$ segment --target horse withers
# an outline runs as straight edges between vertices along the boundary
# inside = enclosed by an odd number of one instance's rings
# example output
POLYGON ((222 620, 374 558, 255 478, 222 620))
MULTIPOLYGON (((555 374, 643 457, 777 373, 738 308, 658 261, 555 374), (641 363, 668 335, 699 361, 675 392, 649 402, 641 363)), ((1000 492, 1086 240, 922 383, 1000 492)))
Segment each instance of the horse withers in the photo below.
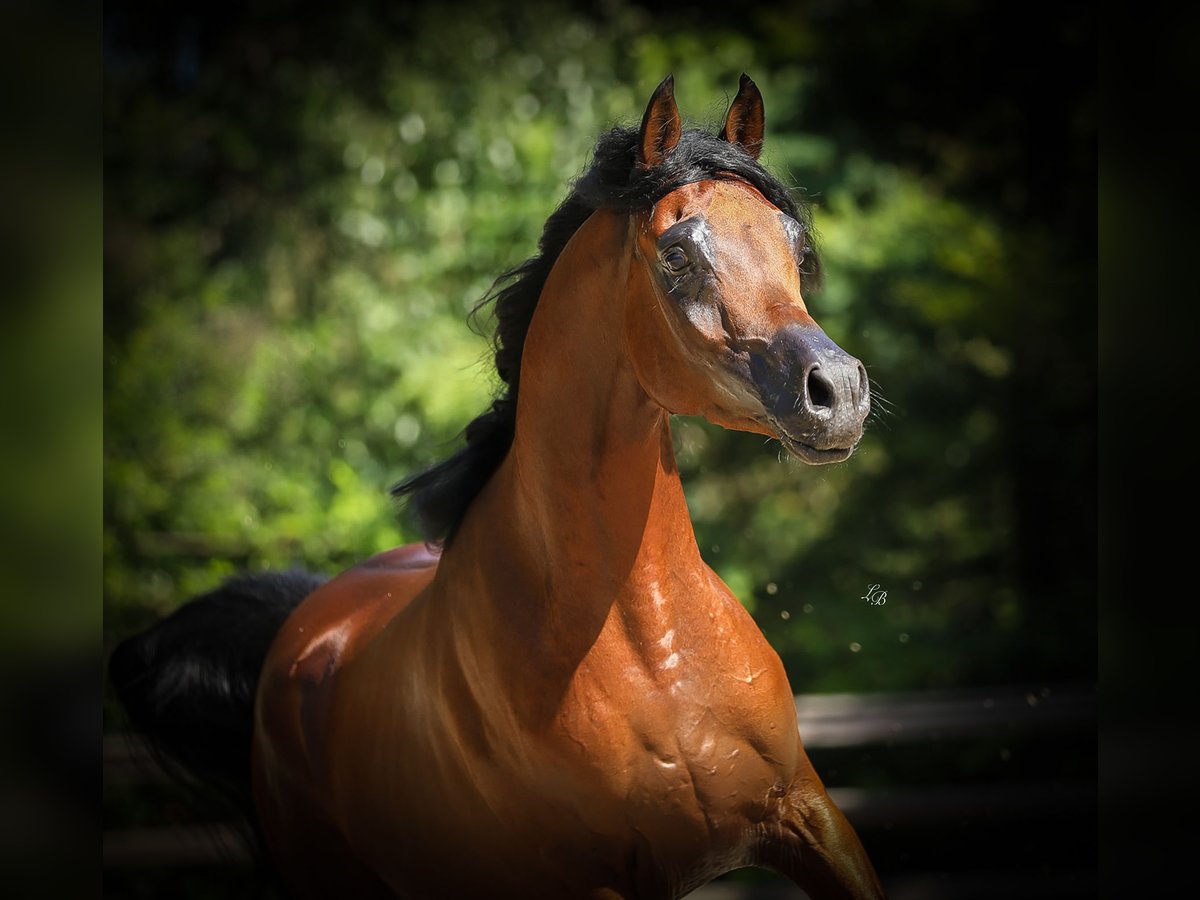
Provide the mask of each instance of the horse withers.
MULTIPOLYGON (((770 435, 806 463, 846 460, 859 442, 871 400, 865 368, 822 333, 803 299, 818 273, 805 210, 757 161, 763 141, 763 102, 753 82, 744 75, 719 136, 682 127, 669 76, 654 92, 639 128, 616 128, 599 138, 590 167, 546 224, 537 255, 513 271, 496 296, 496 364, 507 391, 466 430, 466 446, 455 456, 397 487, 415 506, 430 541, 382 553, 317 587, 298 582, 287 610, 272 605, 257 657, 222 658, 218 641, 208 662, 209 680, 257 676, 257 702, 237 707, 249 742, 222 757, 227 770, 244 750, 245 786, 273 865, 295 897, 676 898, 731 869, 755 865, 783 872, 818 900, 882 898, 879 881, 852 827, 833 804, 801 746, 791 688, 777 653, 698 551, 673 452, 670 415, 699 415, 724 427, 770 435)), ((174 676, 197 626, 174 617, 117 649, 113 678, 139 711, 134 725, 170 744, 155 717, 216 686, 174 676)), ((236 606, 201 618, 210 633, 241 628, 236 606)))

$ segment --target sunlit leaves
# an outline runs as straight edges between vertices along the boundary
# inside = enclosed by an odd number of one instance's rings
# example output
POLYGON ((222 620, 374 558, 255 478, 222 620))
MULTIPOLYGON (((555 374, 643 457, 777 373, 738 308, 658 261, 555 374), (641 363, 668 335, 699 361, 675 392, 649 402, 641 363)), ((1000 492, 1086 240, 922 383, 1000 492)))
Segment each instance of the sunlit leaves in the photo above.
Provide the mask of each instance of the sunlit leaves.
POLYGON ((1003 227, 928 178, 848 150, 842 135, 818 133, 804 121, 810 71, 797 60, 812 41, 802 22, 771 20, 769 42, 709 27, 657 30, 644 11, 615 2, 588 16, 559 4, 502 6, 469 18, 429 3, 405 13, 409 39, 398 44, 362 25, 353 47, 302 63, 283 57, 256 68, 254 82, 204 76, 185 92, 117 73, 109 84, 106 279, 106 593, 109 604, 166 609, 236 568, 304 564, 329 571, 417 535, 386 494, 391 483, 451 451, 458 431, 487 404, 495 387, 486 340, 467 328, 466 315, 496 277, 534 252, 542 224, 580 173, 598 132, 612 124, 636 122, 652 87, 671 71, 686 120, 718 127, 741 71, 751 72, 766 97, 766 165, 813 196, 827 278, 808 306, 834 340, 863 360, 884 397, 859 452, 849 463, 815 470, 781 459, 779 444, 688 420, 675 423, 680 462, 702 552, 755 613, 802 689, 930 686, 996 665, 954 644, 1020 629, 1027 600, 1017 589, 1011 463, 1002 450, 1022 312, 1012 264, 1018 250, 1029 268, 1053 269, 1003 227), (867 608, 859 596, 874 582, 890 592, 887 606, 867 608))

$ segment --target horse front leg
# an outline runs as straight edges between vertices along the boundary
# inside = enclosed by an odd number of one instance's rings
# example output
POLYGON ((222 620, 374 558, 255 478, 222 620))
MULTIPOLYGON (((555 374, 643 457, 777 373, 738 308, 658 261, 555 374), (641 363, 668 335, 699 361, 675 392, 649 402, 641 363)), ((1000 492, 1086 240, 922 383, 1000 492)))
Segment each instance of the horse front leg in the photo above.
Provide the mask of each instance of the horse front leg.
POLYGON ((783 816, 775 824, 760 849, 759 864, 785 875, 806 891, 812 900, 884 900, 885 896, 877 875, 854 829, 832 801, 814 772, 810 779, 800 779, 782 800, 783 816))

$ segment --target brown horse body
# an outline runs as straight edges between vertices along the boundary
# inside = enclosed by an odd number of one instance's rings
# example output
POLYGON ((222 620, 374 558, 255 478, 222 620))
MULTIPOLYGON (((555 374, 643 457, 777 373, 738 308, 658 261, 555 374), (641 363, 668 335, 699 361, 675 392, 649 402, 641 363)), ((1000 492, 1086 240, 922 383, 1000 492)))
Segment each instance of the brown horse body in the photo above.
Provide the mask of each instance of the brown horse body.
MULTIPOLYGON (((296 894, 307 897, 677 898, 726 870, 755 864, 781 871, 817 898, 877 898, 883 893, 856 835, 826 794, 800 743, 792 691, 779 659, 735 597, 699 555, 674 457, 669 414, 700 414, 724 426, 774 435, 802 456, 848 456, 865 416, 865 379, 856 360, 837 365, 823 340, 824 382, 804 363, 793 407, 815 413, 792 429, 747 373, 760 360, 779 360, 781 335, 820 334, 801 298, 794 230, 758 191, 738 180, 707 180, 682 186, 639 213, 598 210, 574 233, 549 274, 525 341, 514 439, 507 456, 472 503, 443 553, 418 544, 384 553, 326 583, 292 613, 271 648, 259 684, 253 766, 255 798, 272 854, 296 894), (672 299, 686 285, 672 231, 690 223, 700 229, 681 244, 687 264, 704 269, 691 295, 672 299)), ((640 164, 650 166, 678 140, 678 114, 665 81, 642 123, 640 164)), ((749 148, 761 144, 761 99, 744 83, 723 135, 749 148)))

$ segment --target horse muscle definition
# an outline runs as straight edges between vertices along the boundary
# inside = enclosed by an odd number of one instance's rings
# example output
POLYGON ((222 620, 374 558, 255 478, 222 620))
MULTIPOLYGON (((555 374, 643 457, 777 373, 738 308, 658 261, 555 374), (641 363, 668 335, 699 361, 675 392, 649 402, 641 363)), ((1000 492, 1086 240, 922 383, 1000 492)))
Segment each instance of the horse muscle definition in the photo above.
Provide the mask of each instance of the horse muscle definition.
POLYGON ((866 370, 821 331, 803 299, 819 275, 805 210, 757 161, 764 137, 763 97, 745 75, 719 135, 683 128, 669 76, 653 93, 639 128, 617 128, 600 137, 590 167, 546 224, 537 255, 513 271, 496 295, 497 367, 507 390, 469 427, 460 453, 400 485, 425 526, 429 542, 384 552, 319 585, 303 576, 252 576, 207 595, 115 651, 110 671, 137 727, 196 772, 241 793, 288 894, 303 898, 676 898, 734 867, 762 866, 784 873, 818 900, 884 896, 864 849, 808 761, 797 728, 793 694, 777 654, 698 551, 674 457, 669 415, 699 415, 722 426, 772 436, 807 464, 845 461, 857 446, 871 402, 866 370), (210 711, 189 723, 187 708, 210 711))

